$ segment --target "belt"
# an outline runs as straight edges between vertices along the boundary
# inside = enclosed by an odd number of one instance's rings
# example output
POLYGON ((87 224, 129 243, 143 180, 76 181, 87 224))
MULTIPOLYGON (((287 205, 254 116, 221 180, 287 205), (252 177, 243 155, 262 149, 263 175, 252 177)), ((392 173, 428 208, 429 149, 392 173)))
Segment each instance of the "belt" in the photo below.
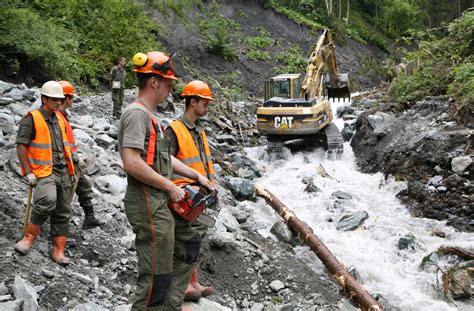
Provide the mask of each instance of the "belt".
POLYGON ((58 164, 54 164, 53 167, 57 169, 63 169, 66 165, 62 163, 58 164))

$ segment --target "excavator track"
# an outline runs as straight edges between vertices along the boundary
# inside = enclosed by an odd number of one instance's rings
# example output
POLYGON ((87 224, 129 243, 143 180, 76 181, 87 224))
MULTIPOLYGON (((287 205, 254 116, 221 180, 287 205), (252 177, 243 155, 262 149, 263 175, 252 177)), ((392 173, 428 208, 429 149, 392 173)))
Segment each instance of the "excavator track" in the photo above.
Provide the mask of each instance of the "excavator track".
POLYGON ((332 156, 338 157, 343 153, 344 149, 344 141, 340 132, 336 125, 333 123, 331 123, 324 127, 323 130, 326 136, 327 142, 327 152, 329 157, 334 157, 332 156))

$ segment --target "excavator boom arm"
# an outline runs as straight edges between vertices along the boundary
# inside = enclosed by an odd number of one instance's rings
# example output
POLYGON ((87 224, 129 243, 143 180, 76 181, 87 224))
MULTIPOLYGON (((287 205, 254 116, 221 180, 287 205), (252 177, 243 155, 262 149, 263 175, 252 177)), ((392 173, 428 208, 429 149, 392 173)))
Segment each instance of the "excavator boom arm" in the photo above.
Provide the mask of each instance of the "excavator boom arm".
POLYGON ((329 77, 329 81, 326 81, 329 95, 329 88, 333 93, 337 93, 341 97, 345 97, 350 98, 350 94, 347 82, 347 78, 342 82, 338 72, 334 47, 330 30, 325 30, 321 36, 318 39, 309 59, 306 71, 306 75, 303 81, 303 85, 301 89, 300 97, 307 99, 312 98, 323 98, 323 92, 322 85, 325 70, 327 72, 329 77))

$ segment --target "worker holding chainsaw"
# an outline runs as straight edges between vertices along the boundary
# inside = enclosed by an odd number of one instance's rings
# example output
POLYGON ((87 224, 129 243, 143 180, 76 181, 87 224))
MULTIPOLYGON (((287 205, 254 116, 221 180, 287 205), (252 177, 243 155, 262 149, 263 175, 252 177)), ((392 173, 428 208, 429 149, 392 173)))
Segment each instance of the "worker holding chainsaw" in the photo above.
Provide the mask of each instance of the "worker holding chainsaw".
POLYGON ((197 171, 185 165, 169 153, 169 140, 164 137, 163 129, 154 113, 159 104, 164 101, 172 89, 172 83, 178 77, 172 58, 161 52, 148 52, 147 54, 137 53, 132 60, 137 77, 139 90, 137 99, 125 109, 119 122, 118 137, 119 150, 128 181, 127 189, 124 199, 125 212, 136 236, 135 244, 138 257, 138 278, 132 310, 180 310, 190 275, 189 267, 197 262, 200 238, 187 222, 187 226, 175 225, 175 218, 168 205, 168 201, 175 203, 183 201, 186 197, 186 191, 171 181, 172 173, 195 180, 212 192, 214 188, 209 180, 197 171), (185 253, 175 253, 176 245, 184 245, 185 253))
MULTIPOLYGON (((207 115, 209 103, 215 99, 212 96, 211 90, 207 83, 198 80, 194 80, 186 84, 183 89, 181 95, 185 101, 185 111, 181 118, 172 122, 165 132, 165 136, 170 139, 170 148, 171 154, 184 163, 198 171, 209 179, 214 185, 214 169, 205 131, 198 118, 207 115)), ((206 206, 215 202, 215 192, 210 194, 202 205, 196 206, 197 201, 194 199, 194 206, 185 201, 181 203, 181 209, 174 208, 176 217, 175 222, 180 223, 193 222, 192 227, 199 235, 201 239, 207 230, 207 226, 196 221, 206 206), (188 210, 188 216, 183 214, 188 210), (190 217, 190 213, 194 213, 193 217, 190 217)), ((191 278, 186 290, 185 296, 185 300, 195 301, 202 297, 210 296, 215 290, 211 287, 205 287, 200 284, 198 280, 198 263, 189 268, 192 268, 191 278)), ((172 181, 179 186, 194 185, 196 181, 182 176, 174 175, 172 181)), ((200 197, 206 197, 205 194, 200 197)))
MULTIPOLYGON (((75 175, 71 149, 68 142, 63 119, 59 116, 58 109, 64 97, 63 89, 57 81, 48 81, 41 87, 41 107, 28 113, 20 122, 16 143, 16 150, 20 163, 23 176, 25 176, 30 188, 35 187, 34 196, 34 206, 31 216, 31 221, 26 227, 26 231, 21 241, 15 244, 14 248, 16 252, 25 255, 29 252, 41 229, 46 220, 50 219, 51 234, 53 238, 52 260, 61 265, 68 265, 70 261, 64 254, 64 250, 67 238, 70 216, 71 218, 70 197, 71 185, 74 181, 75 175)), ((28 220, 28 215, 25 216, 25 225, 28 220)))
POLYGON ((85 218, 81 228, 85 230, 104 225, 105 222, 95 217, 94 208, 92 201, 92 184, 85 174, 85 169, 86 165, 82 159, 79 156, 77 152, 77 146, 72 128, 69 122, 67 109, 73 106, 73 97, 77 95, 74 87, 69 81, 58 81, 62 86, 65 98, 63 100, 59 108, 58 114, 64 121, 66 128, 66 133, 71 149, 73 161, 75 165, 76 181, 72 186, 71 199, 72 200, 75 192, 78 196, 79 204, 83 209, 85 218))

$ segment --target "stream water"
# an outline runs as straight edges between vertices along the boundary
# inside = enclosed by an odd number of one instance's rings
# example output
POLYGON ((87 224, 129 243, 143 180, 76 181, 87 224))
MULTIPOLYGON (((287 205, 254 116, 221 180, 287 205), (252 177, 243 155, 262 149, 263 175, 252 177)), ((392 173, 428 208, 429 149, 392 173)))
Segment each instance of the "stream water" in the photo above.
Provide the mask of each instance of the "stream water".
MULTIPOLYGON (((323 149, 296 152, 288 155, 286 159, 271 161, 267 160, 265 146, 246 149, 248 156, 257 163, 264 175, 257 180, 274 194, 302 220, 312 227, 314 232, 346 267, 354 266, 360 275, 363 286, 371 293, 380 293, 392 306, 401 310, 474 310, 474 301, 464 301, 448 302, 441 297, 438 288, 442 286, 440 279, 441 275, 434 266, 424 269, 420 267, 423 257, 435 251, 441 246, 474 247, 474 234, 459 232, 442 222, 429 219, 412 217, 405 206, 396 198, 396 194, 405 187, 404 183, 385 178, 381 173, 370 175, 359 172, 349 143, 345 143, 342 158, 337 160, 326 159, 323 149), (369 214, 369 218, 357 230, 344 232, 336 230, 336 223, 343 215, 363 210, 369 214), (397 247, 399 238, 410 233, 415 237, 415 247, 401 250, 397 247), (307 187, 301 180, 305 177, 313 177, 314 183, 322 192, 308 193, 303 190, 307 187), (348 193, 353 197, 334 206, 335 198, 331 194, 338 190, 348 193), (317 164, 321 164, 332 178, 323 178, 316 171, 317 164), (433 228, 445 232, 445 238, 432 235, 433 228)), ((265 236, 271 236, 270 227, 281 218, 260 198, 256 203, 246 201, 255 211, 253 216, 262 228, 259 232, 265 236)), ((317 271, 323 271, 324 266, 308 247, 297 247, 295 252, 317 271)), ((442 268, 448 266, 450 258, 446 258, 437 263, 442 268)), ((343 125, 342 119, 336 119, 335 123, 341 129, 343 125)), ((334 112, 339 104, 333 103, 334 112)))

